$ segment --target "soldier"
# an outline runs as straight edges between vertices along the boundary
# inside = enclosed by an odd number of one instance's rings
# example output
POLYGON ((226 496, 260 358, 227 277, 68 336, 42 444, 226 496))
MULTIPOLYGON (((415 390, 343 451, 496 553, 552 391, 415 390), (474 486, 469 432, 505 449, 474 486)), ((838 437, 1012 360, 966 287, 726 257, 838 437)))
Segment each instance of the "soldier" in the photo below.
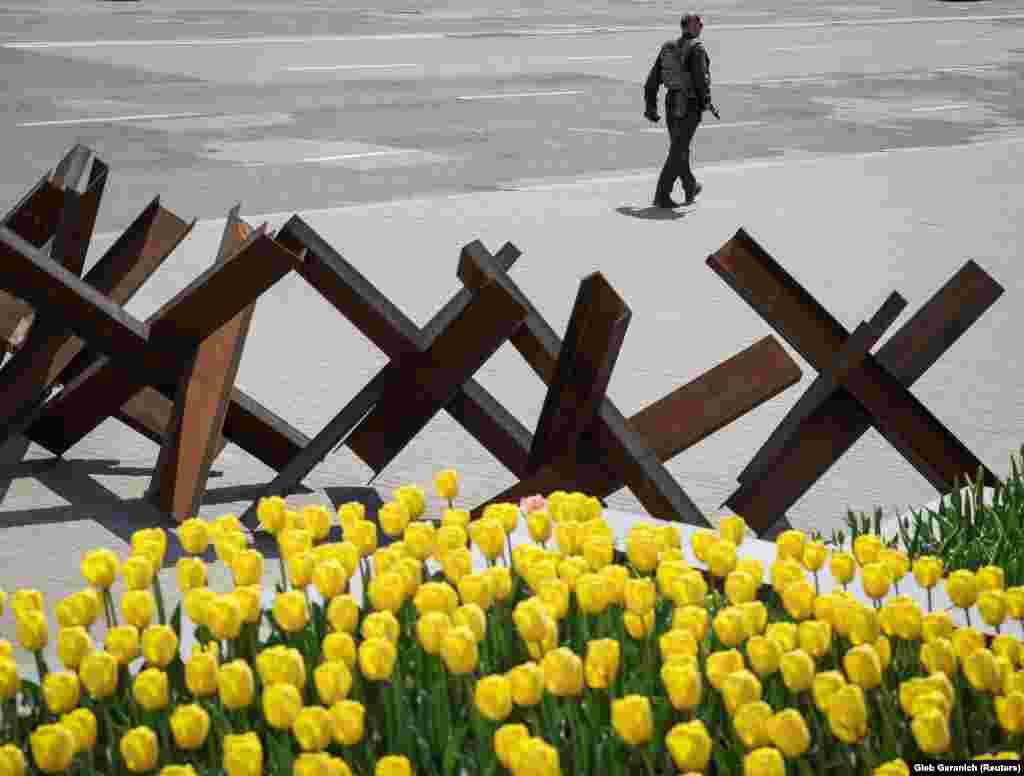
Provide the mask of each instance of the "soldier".
POLYGON ((658 181, 653 204, 657 207, 675 208, 681 205, 670 198, 677 177, 681 181, 686 197, 684 205, 690 205, 703 188, 696 180, 690 166, 690 145, 703 112, 711 106, 710 83, 710 61, 700 37, 703 25, 700 15, 689 13, 681 18, 682 37, 663 43, 644 86, 645 108, 644 117, 656 124, 660 118, 657 113, 657 97, 659 88, 663 83, 666 88, 665 113, 670 139, 669 151, 658 181))

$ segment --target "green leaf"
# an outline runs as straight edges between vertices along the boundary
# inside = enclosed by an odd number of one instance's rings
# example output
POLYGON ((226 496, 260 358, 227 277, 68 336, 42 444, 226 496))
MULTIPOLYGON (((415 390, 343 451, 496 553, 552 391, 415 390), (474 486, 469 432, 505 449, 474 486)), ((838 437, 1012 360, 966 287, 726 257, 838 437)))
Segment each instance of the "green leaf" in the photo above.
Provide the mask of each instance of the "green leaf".
POLYGON ((462 723, 453 730, 451 737, 445 749, 442 761, 443 776, 456 776, 460 758, 463 754, 463 745, 469 731, 469 723, 462 723))

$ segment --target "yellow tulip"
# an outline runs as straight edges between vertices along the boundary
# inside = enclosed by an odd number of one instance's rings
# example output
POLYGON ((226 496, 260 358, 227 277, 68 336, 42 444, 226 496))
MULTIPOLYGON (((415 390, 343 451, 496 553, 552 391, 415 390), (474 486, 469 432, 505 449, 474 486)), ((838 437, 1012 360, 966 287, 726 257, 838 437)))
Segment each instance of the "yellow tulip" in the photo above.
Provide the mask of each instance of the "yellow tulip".
POLYGON ((618 674, 620 663, 620 643, 614 639, 596 639, 588 642, 584 669, 586 682, 589 687, 596 689, 607 689, 618 674))
POLYGON ((764 635, 768 638, 777 642, 782 652, 787 652, 797 648, 799 643, 798 632, 798 627, 795 623, 780 621, 773 623, 766 628, 764 635))
POLYGON ((882 562, 873 562, 862 567, 862 583, 866 594, 875 601, 879 600, 887 595, 892 584, 893 580, 890 569, 882 562))
POLYGON ((159 668, 147 668, 138 674, 134 681, 132 690, 133 697, 140 707, 147 711, 159 711, 164 709, 168 706, 170 699, 168 675, 159 668))
POLYGON ((865 689, 873 689, 881 685, 882 673, 882 667, 880 658, 874 646, 867 644, 863 644, 849 650, 844 657, 843 666, 850 681, 865 689))
POLYGON ((612 703, 611 713, 613 727, 626 744, 633 746, 639 746, 647 743, 651 740, 653 733, 653 718, 649 699, 645 696, 635 694, 616 699, 612 703))
POLYGON ((37 768, 45 774, 55 774, 62 773, 71 766, 76 750, 76 744, 74 735, 66 725, 59 723, 39 725, 30 735, 30 745, 33 759, 37 768))
POLYGON ((511 683, 507 677, 500 675, 490 675, 477 682, 474 697, 476 707, 483 716, 494 722, 502 722, 512 713, 513 704, 511 683))
POLYGON ((675 579, 669 592, 669 596, 677 606, 695 606, 704 607, 708 588, 703 574, 696 570, 691 570, 681 574, 675 579))
POLYGON ((332 719, 327 709, 322 706, 308 706, 300 709, 292 724, 292 732, 302 751, 309 752, 321 752, 331 743, 332 735, 332 719))
POLYGON ((869 644, 874 644, 881 634, 881 623, 876 610, 863 606, 856 606, 846 618, 848 635, 851 642, 856 645, 869 644))
POLYGON ((262 776, 263 750, 259 735, 255 733, 225 735, 223 741, 223 767, 228 776, 262 776))
POLYGON ((574 592, 581 611, 586 614, 599 614, 605 611, 610 602, 607 587, 607 580, 599 574, 595 573, 582 574, 577 580, 574 592))
POLYGON ((217 693, 217 682, 218 660, 216 652, 211 650, 194 649, 185 664, 185 674, 186 684, 191 693, 199 697, 210 697, 217 693))
POLYGON ((1024 732, 1024 691, 1016 691, 1003 696, 997 696, 994 700, 997 719, 1001 728, 1009 735, 1019 735, 1024 732))
POLYGON ((210 602, 205 611, 206 625, 217 640, 231 640, 239 637, 243 620, 243 612, 241 604, 237 598, 229 594, 218 596, 210 602))
POLYGON ((831 556, 830 565, 830 569, 833 576, 840 584, 847 585, 854 577, 856 570, 856 562, 854 556, 848 552, 844 551, 833 551, 831 556))
POLYGON ((832 638, 832 626, 827 622, 813 619, 801 622, 798 627, 798 640, 799 648, 815 659, 821 657, 831 648, 832 638))
POLYGON ((828 558, 828 551, 824 543, 819 540, 809 540, 804 544, 803 552, 799 560, 806 569, 812 572, 817 572, 824 566, 825 562, 828 558))
POLYGON ((561 521, 554 524, 554 534, 557 545, 562 554, 568 556, 573 556, 578 554, 581 548, 582 538, 582 524, 578 522, 561 521))
POLYGON ((780 655, 779 664, 784 683, 791 692, 798 693, 805 692, 811 688, 814 680, 815 672, 815 666, 814 661, 810 654, 802 649, 795 649, 780 655))
MULTIPOLYGON (((210 538, 209 527, 205 520, 195 517, 183 521, 178 527, 177 531, 178 537, 184 551, 190 555, 201 555, 208 549, 210 538)), ((261 503, 265 500, 261 498, 261 503)))
POLYGON ((812 693, 815 704, 820 711, 827 712, 828 705, 836 695, 847 683, 845 677, 841 672, 833 670, 819 673, 814 676, 812 683, 812 693))
POLYGON ((48 673, 42 683, 42 690, 46 705, 50 712, 59 715, 70 711, 79 705, 81 690, 79 678, 73 671, 59 671, 48 673))
POLYGON ((966 660, 969 655, 978 650, 985 648, 985 639, 983 635, 972 628, 967 627, 965 628, 958 628, 952 635, 950 639, 955 654, 957 658, 961 663, 966 660))
POLYGON ((500 763, 511 772, 513 760, 512 756, 519 745, 530 738, 529 729, 524 724, 505 724, 498 728, 494 735, 493 744, 495 753, 500 763))
POLYGON ((127 590, 146 590, 152 585, 155 572, 152 562, 146 556, 136 555, 127 559, 121 566, 121 572, 127 590))
POLYGON ((1006 598, 1002 590, 985 590, 978 595, 977 605, 983 621, 988 625, 996 627, 1001 626, 1005 621, 1007 615, 1006 598))
POLYGON ((1024 653, 1022 651, 1022 642, 1015 637, 1005 634, 999 634, 993 640, 991 646, 992 651, 998 656, 1007 658, 1013 667, 1019 667, 1024 653))
MULTIPOLYGON (((61 716, 60 722, 68 728, 74 736, 76 752, 81 753, 93 750, 96 744, 98 732, 98 722, 93 712, 85 708, 77 708, 61 716)), ((0 773, 4 772, 0 767, 0 773)))
POLYGON ((811 740, 809 730, 803 715, 796 708, 788 708, 774 714, 768 721, 766 726, 770 742, 788 758, 796 758, 805 754, 810 747, 811 740))
POLYGON ((377 637, 367 638, 359 647, 358 654, 360 668, 364 676, 371 681, 378 681, 390 679, 393 673, 397 655, 396 647, 389 639, 377 637))
POLYGON ((929 590, 935 587, 942 578, 944 574, 944 565, 942 559, 932 556, 922 556, 913 561, 911 569, 916 582, 922 587, 929 590))
POLYGON ((694 772, 703 773, 711 757, 713 743, 702 720, 694 720, 690 722, 677 724, 670 729, 665 741, 676 767, 682 772, 694 772))
POLYGON ((714 633, 724 646, 728 648, 737 646, 745 640, 747 636, 745 625, 740 611, 735 607, 727 607, 719 610, 713 621, 714 633))
POLYGON ((526 522, 528 530, 532 540, 538 543, 545 543, 552 537, 552 521, 549 512, 545 510, 538 510, 527 515, 526 522))
POLYGON ((656 568, 660 549, 657 536, 646 526, 637 525, 629 530, 626 540, 626 548, 627 556, 631 564, 641 573, 649 573, 656 568))
POLYGON ((944 638, 936 638, 923 644, 920 651, 920 660, 922 664, 930 673, 941 672, 951 677, 955 675, 957 664, 956 655, 951 642, 944 638))
POLYGON ((780 670, 780 661, 783 653, 777 642, 764 636, 752 636, 747 643, 747 655, 753 670, 759 677, 765 677, 775 673, 780 670))
POLYGON ((612 563, 614 558, 614 544, 611 537, 594 535, 585 539, 582 545, 582 551, 583 557, 590 569, 596 572, 612 563))
POLYGON ((744 704, 761 700, 762 694, 762 686, 755 674, 744 669, 729 674, 722 682, 721 691, 726 707, 731 716, 744 704))
POLYGON ((269 725, 278 730, 287 730, 291 728, 302 708, 302 698, 298 689, 290 684, 279 682, 264 688, 262 695, 262 708, 264 717, 269 725))
POLYGON ((973 688, 982 692, 998 693, 1001 689, 1003 682, 994 654, 988 649, 980 648, 967 655, 962 661, 964 673, 973 688))
POLYGON ((925 754, 936 755, 949 751, 951 743, 949 725, 946 716, 936 709, 928 709, 916 715, 911 722, 911 731, 918 746, 925 754))
POLYGON ((632 612, 626 612, 623 616, 625 626, 627 631, 632 638, 639 641, 647 638, 653 631, 655 623, 654 611, 652 610, 642 615, 632 612))
POLYGON ((156 613, 156 603, 153 591, 148 590, 129 590, 124 593, 121 600, 121 609, 125 620, 129 625, 133 625, 140 631, 146 628, 152 621, 156 613))
POLYGON ((455 584, 464 576, 472 572, 473 568, 472 563, 472 555, 469 549, 465 547, 460 547, 448 551, 440 558, 443 572, 446 578, 450 583, 455 584))
POLYGON ((99 549, 88 552, 83 558, 80 565, 80 571, 88 583, 99 590, 107 590, 114 584, 119 568, 119 562, 113 552, 107 549, 99 549))
POLYGON ((853 553, 859 565, 864 567, 878 561, 881 553, 885 547, 880 537, 874 534, 862 534, 855 539, 853 543, 853 553))
POLYGON ((728 599, 733 605, 749 602, 755 600, 758 590, 757 581, 747 572, 735 570, 726 577, 724 588, 728 599))
POLYGON ((956 628, 948 612, 932 612, 922 618, 922 640, 926 642, 938 638, 943 638, 950 639, 956 628))
POLYGON ((5 744, 0 747, 0 774, 4 774, 4 776, 24 776, 27 772, 27 763, 25 757, 20 748, 13 744, 5 744))
POLYGON ((707 562, 710 573, 717 578, 724 578, 734 571, 737 563, 736 545, 727 539, 720 539, 711 544, 707 551, 707 562))
POLYGON ((959 608, 968 609, 974 605, 977 599, 978 593, 977 581, 973 572, 965 569, 960 569, 952 573, 945 581, 945 589, 951 601, 959 608))
POLYGON ((986 591, 1001 591, 1005 589, 1005 575, 1002 567, 989 565, 978 569, 975 575, 977 588, 979 593, 986 591))
POLYGON ((377 638, 383 638, 397 645, 401 629, 397 619, 391 611, 378 611, 369 615, 364 619, 361 630, 364 639, 377 638))
POLYGON ((739 547, 742 543, 747 530, 747 526, 743 518, 737 515, 729 515, 722 518, 719 524, 719 532, 722 537, 732 542, 735 546, 739 547))
POLYGON ((398 755, 388 755, 377 761, 374 776, 413 776, 412 765, 406 757, 398 755))
POLYGON ((835 736, 845 743, 852 744, 859 742, 867 735, 867 710, 863 690, 858 685, 844 685, 831 696, 826 709, 826 714, 830 728, 835 736))
POLYGON ((792 559, 786 558, 778 560, 772 564, 770 573, 772 586, 776 593, 781 596, 788 587, 795 582, 802 581, 806 579, 804 570, 800 563, 792 559))
POLYGON ((121 737, 119 745, 119 750, 129 771, 133 773, 144 773, 154 769, 157 765, 159 754, 159 743, 155 732, 150 727, 140 726, 130 730, 121 737))
POLYGON ((362 740, 364 733, 365 709, 361 703, 351 700, 342 700, 332 704, 329 710, 332 733, 335 742, 343 746, 352 746, 362 740))
POLYGON ((263 650, 256 656, 256 669, 264 685, 269 685, 277 683, 287 683, 301 690, 306 685, 306 668, 304 659, 298 649, 278 645, 263 650))
POLYGON ((16 640, 23 648, 31 652, 38 652, 44 649, 48 642, 48 623, 46 615, 41 610, 15 609, 16 640))
POLYGON ((404 578, 398 572, 390 571, 371 578, 367 591, 371 605, 378 611, 387 611, 397 614, 406 599, 404 578))
POLYGON ((804 547, 807 540, 806 534, 800 530, 791 529, 782 532, 777 536, 775 541, 776 549, 776 557, 779 559, 790 559, 798 562, 802 560, 804 547))
POLYGON ((255 696, 255 678, 251 668, 245 660, 237 659, 220 667, 217 676, 218 691, 220 699, 224 706, 230 710, 236 710, 245 708, 252 704, 255 696))
POLYGON ((910 772, 909 767, 905 761, 901 758, 886 762, 876 768, 873 772, 872 776, 910 776, 910 772))
POLYGON ((85 656, 94 651, 95 649, 92 639, 84 627, 80 626, 64 627, 58 631, 56 649, 58 657, 66 669, 77 670, 85 656))
POLYGON ((104 699, 112 695, 117 690, 119 674, 118 660, 108 652, 96 651, 84 657, 79 667, 79 678, 92 697, 98 700, 104 699))
POLYGON ((197 704, 187 704, 176 707, 170 718, 170 726, 176 747, 188 751, 194 751, 200 749, 207 740, 211 725, 209 715, 203 707, 197 704))
POLYGON ((458 495, 459 489, 459 485, 457 472, 453 469, 445 469, 436 474, 434 480, 435 487, 438 497, 451 503, 458 495))
POLYGON ((575 696, 581 693, 584 681, 582 660, 569 649, 563 647, 551 651, 544 655, 541 665, 546 688, 552 695, 560 697, 575 696))
POLYGON ((813 585, 805 579, 800 579, 790 584, 784 589, 782 597, 784 606, 788 614, 795 620, 800 621, 805 620, 813 616, 816 593, 813 585))
POLYGON ((749 749, 754 749, 768 745, 770 741, 767 725, 773 713, 771 707, 763 701, 756 701, 744 704, 738 709, 733 717, 733 725, 742 743, 749 749))
POLYGON ((543 670, 537 663, 530 661, 513 668, 508 674, 511 686, 513 702, 518 706, 526 708, 536 706, 541 700, 545 684, 543 670))
POLYGON ((756 558, 748 557, 738 559, 736 571, 741 571, 750 575, 759 586, 764 583, 764 570, 763 563, 756 558))
POLYGON ((708 657, 705 664, 705 672, 711 685, 717 690, 722 691, 724 681, 729 674, 745 669, 745 664, 742 654, 734 649, 712 652, 708 657))
POLYGON ((541 600, 549 605, 553 611, 555 619, 562 620, 567 615, 570 601, 570 588, 562 579, 551 579, 543 582, 538 589, 538 594, 541 600))
POLYGON ((687 605, 675 609, 673 616, 672 625, 672 630, 685 630, 691 632, 697 641, 703 641, 710 629, 710 621, 707 609, 696 606, 687 605))
POLYGON ((747 637, 764 634, 767 626, 768 614, 767 609, 763 603, 757 600, 740 604, 736 607, 739 611, 743 621, 745 633, 747 637))
POLYGON ((352 686, 352 676, 345 662, 328 660, 314 670, 314 682, 321 702, 329 706, 347 698, 352 686))
POLYGON ((120 665, 126 666, 138 657, 140 653, 140 640, 138 628, 133 625, 125 625, 112 628, 107 633, 104 646, 105 650, 114 656, 120 665))
POLYGON ((743 763, 743 776, 782 776, 786 773, 785 762, 779 750, 771 747, 761 747, 745 755, 743 763))

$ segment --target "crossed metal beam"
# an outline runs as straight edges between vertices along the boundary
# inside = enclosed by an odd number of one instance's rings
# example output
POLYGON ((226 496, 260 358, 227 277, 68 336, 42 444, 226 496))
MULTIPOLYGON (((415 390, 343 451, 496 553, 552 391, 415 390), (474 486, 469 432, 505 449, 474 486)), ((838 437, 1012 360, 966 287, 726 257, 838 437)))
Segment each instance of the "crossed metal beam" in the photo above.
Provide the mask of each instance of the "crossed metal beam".
POLYGON ((870 322, 863 323, 851 334, 761 247, 743 229, 707 260, 707 264, 820 373, 817 378, 739 477, 740 487, 724 502, 762 534, 785 522, 785 512, 872 426, 939 491, 946 494, 965 476, 976 476, 980 470, 986 484, 993 485, 999 480, 908 390, 1003 293, 1003 288, 971 260, 873 355, 870 351, 907 304, 898 294, 892 294, 870 322))
POLYGON ((708 526, 709 522, 664 466, 664 462, 799 381, 801 373, 793 359, 769 336, 627 419, 604 394, 631 314, 627 306, 599 275, 583 280, 564 344, 505 271, 477 242, 463 248, 457 275, 469 289, 487 282, 499 282, 529 311, 524 327, 511 338, 512 343, 549 389, 531 450, 529 469, 517 484, 474 509, 477 517, 488 504, 556 490, 578 490, 602 499, 626 485, 651 516, 708 526))

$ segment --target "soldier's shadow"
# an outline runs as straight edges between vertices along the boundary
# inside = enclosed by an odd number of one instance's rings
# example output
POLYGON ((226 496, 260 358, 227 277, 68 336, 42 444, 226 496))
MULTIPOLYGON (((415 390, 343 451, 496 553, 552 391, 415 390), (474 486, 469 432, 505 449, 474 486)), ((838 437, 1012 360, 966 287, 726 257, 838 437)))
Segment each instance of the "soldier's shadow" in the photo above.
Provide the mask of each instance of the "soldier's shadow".
POLYGON ((653 206, 649 206, 641 208, 628 205, 617 207, 615 211, 620 214, 640 219, 651 220, 678 220, 686 217, 686 212, 653 206))

